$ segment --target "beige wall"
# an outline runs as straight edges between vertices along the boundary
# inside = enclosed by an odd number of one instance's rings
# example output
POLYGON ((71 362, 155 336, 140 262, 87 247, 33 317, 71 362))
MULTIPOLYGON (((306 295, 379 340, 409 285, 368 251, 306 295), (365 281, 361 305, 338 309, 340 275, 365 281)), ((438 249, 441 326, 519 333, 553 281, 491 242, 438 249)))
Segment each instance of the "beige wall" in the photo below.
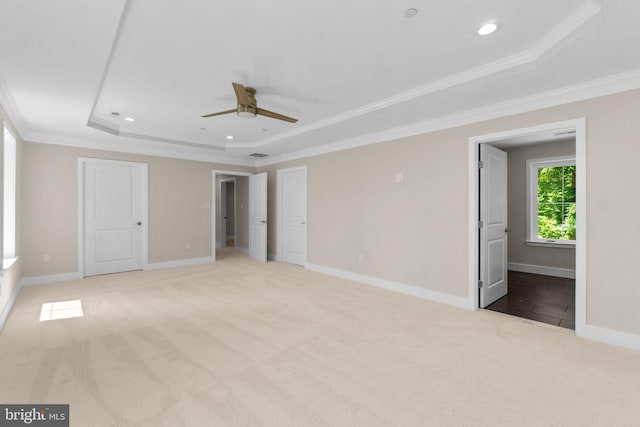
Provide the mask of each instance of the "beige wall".
MULTIPOLYGON (((378 144, 261 168, 269 172, 269 216, 275 219, 275 173, 276 169, 306 164, 308 168, 308 262, 465 297, 468 292, 468 141, 470 137, 564 120, 586 117, 587 123, 587 324, 640 335, 640 288, 637 284, 638 243, 640 239, 640 227, 635 227, 640 211, 640 192, 634 190, 640 179, 640 169, 636 164, 640 154, 640 122, 637 118, 640 90, 627 92, 378 144), (395 172, 404 173, 405 183, 394 183, 395 172), (612 230, 612 224, 622 225, 623 230, 612 230), (363 262, 359 262, 358 254, 363 254, 363 262)), ((276 221, 269 220, 269 253, 276 253, 276 221)))
POLYGON ((22 173, 23 179, 22 197, 23 201, 23 275, 27 277, 74 272, 78 271, 77 237, 77 158, 84 157, 142 162, 148 164, 149 214, 149 259, 151 263, 212 256, 211 229, 211 208, 202 208, 203 204, 212 202, 212 168, 246 170, 230 166, 199 162, 85 149, 47 144, 25 142, 22 173), (43 263, 43 254, 50 254, 50 263, 43 263), (190 251, 184 248, 187 242, 191 245, 190 251))
POLYGON ((17 290, 20 281, 22 277, 22 269, 21 265, 22 257, 21 233, 22 225, 22 207, 20 195, 22 190, 21 168, 23 153, 23 142, 20 135, 2 107, 0 105, 0 242, 2 242, 3 194, 3 179, 2 156, 4 144, 4 134, 3 127, 6 126, 16 138, 16 255, 18 259, 9 269, 1 272, 0 285, 0 316, 5 308, 17 290))
POLYGON ((571 247, 564 248, 532 246, 526 244, 527 232, 527 192, 526 185, 528 172, 526 166, 527 160, 569 155, 575 155, 575 140, 562 142, 537 144, 504 149, 508 155, 508 222, 510 230, 508 244, 508 262, 575 270, 575 248, 571 247))
MULTIPOLYGON (((468 139, 474 136, 582 117, 587 119, 587 324, 640 335, 640 294, 635 267, 637 263, 640 228, 635 226, 640 209, 640 193, 634 190, 640 179, 640 169, 636 164, 640 154, 640 123, 637 119, 640 90, 613 95, 363 147, 270 166, 269 170, 269 253, 276 254, 275 171, 279 168, 308 165, 308 262, 315 264, 363 274, 466 298, 468 290, 468 139), (396 172, 404 173, 404 183, 395 183, 396 172), (621 225, 622 229, 612 230, 611 224, 621 225)), ((76 169, 78 156, 141 161, 149 163, 150 261, 157 262, 211 255, 210 213, 199 207, 211 197, 211 168, 219 167, 228 171, 230 167, 197 162, 130 155, 25 142, 23 158, 23 273, 27 276, 77 271, 76 169), (45 264, 40 261, 43 253, 52 254, 52 262, 45 264), (185 254, 184 241, 191 241, 192 250, 185 254)))

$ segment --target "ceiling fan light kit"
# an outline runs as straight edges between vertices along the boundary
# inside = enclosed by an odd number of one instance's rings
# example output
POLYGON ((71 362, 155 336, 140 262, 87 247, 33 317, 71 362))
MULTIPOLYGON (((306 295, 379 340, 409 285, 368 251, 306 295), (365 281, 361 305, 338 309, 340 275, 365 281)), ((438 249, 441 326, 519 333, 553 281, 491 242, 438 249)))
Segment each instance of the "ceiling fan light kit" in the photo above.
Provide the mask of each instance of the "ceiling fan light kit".
POLYGON ((238 83, 232 83, 237 99, 237 108, 230 110, 204 115, 200 117, 206 118, 220 115, 229 114, 235 112, 239 117, 248 118, 254 118, 259 115, 285 121, 292 123, 296 123, 297 119, 257 107, 257 99, 255 98, 256 90, 250 87, 246 87, 238 83))
POLYGON ((237 116, 245 118, 255 118, 257 114, 257 108, 254 107, 250 105, 246 105, 238 104, 237 107, 237 116))

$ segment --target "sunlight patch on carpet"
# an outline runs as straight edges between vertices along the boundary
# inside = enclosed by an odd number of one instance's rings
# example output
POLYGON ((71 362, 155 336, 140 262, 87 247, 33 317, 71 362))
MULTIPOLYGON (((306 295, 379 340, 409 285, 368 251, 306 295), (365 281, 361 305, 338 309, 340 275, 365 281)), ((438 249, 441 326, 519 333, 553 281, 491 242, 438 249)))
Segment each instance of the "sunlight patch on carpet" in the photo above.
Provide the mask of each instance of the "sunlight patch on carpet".
POLYGON ((80 299, 76 300, 62 301, 59 302, 43 303, 40 316, 40 321, 58 320, 63 319, 82 317, 84 316, 80 299))

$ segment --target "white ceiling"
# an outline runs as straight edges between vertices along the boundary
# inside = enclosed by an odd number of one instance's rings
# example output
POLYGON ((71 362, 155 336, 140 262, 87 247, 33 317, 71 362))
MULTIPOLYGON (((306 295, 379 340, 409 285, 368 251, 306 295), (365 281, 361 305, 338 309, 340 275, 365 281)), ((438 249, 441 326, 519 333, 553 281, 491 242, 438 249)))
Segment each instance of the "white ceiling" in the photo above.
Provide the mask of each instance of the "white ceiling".
POLYGON ((640 87, 640 1, 624 0, 400 0, 300 1, 285 0, 226 2, 203 0, 113 0, 100 2, 81 0, 0 0, 0 100, 25 140, 252 165, 344 148, 636 87, 640 87), (233 114, 208 118, 200 115, 235 108, 232 81, 256 88, 260 107, 300 119, 294 124, 261 117, 246 120, 233 114), (499 31, 482 38, 474 33, 482 23, 492 19, 500 20, 499 31), (247 155, 256 151, 270 156, 257 162, 247 155), (406 8, 417 8, 418 14, 410 19, 403 16, 406 8), (126 116, 135 117, 134 124, 122 120, 126 116))

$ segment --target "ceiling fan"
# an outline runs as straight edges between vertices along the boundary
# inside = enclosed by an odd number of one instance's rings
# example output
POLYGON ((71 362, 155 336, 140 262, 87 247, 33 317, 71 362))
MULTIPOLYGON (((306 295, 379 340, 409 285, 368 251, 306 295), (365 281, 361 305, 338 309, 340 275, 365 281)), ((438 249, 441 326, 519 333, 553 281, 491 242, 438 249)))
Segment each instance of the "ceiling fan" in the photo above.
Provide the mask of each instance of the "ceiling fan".
POLYGON ((237 108, 225 111, 200 116, 204 118, 232 113, 236 112, 239 117, 252 118, 256 117, 256 115, 260 115, 293 123, 297 123, 297 119, 263 109, 257 107, 257 101, 255 97, 256 91, 254 88, 244 86, 238 83, 232 83, 237 99, 237 108))

